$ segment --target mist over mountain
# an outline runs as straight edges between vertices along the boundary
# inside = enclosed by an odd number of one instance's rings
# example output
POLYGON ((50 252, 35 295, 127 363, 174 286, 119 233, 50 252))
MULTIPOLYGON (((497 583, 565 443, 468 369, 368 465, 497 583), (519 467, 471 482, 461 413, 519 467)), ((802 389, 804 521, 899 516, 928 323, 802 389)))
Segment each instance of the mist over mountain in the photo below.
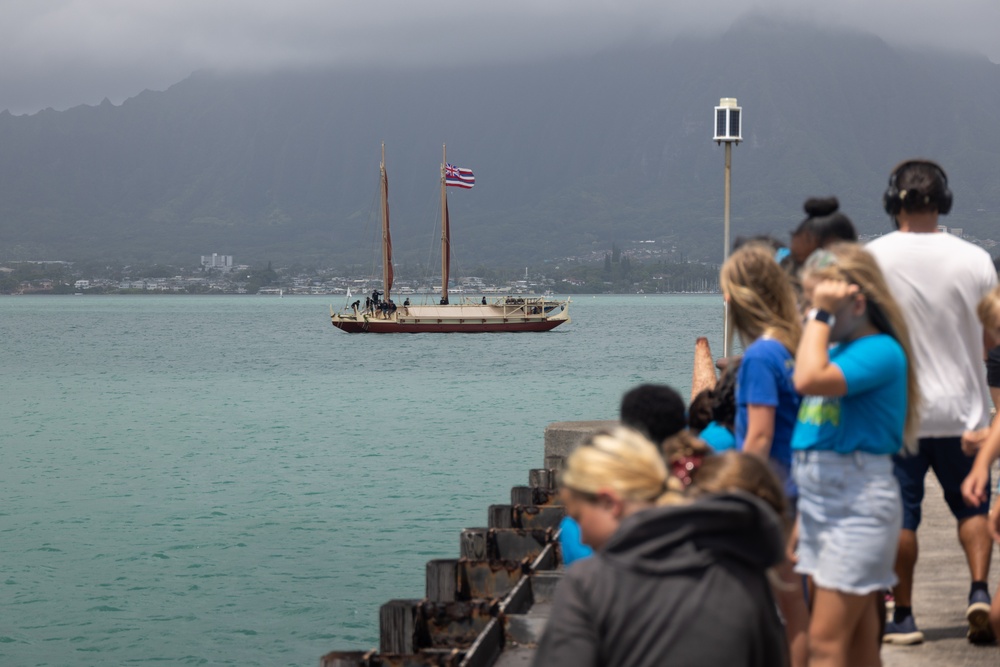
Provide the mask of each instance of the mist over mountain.
POLYGON ((900 159, 921 156, 939 160, 950 175, 956 206, 944 222, 981 237, 999 235, 1000 199, 1000 65, 964 55, 897 50, 868 35, 750 16, 721 37, 679 39, 670 43, 532 63, 416 70, 299 71, 250 76, 197 73, 163 92, 145 92, 124 102, 23 116, 0 115, 0 260, 100 258, 190 262, 199 255, 214 252, 236 255, 237 261, 371 262, 380 144, 385 141, 396 261, 431 264, 438 222, 440 145, 447 143, 449 161, 476 171, 476 189, 449 192, 455 254, 465 263, 513 264, 575 254, 639 239, 671 240, 691 258, 721 260, 723 150, 712 142, 712 110, 721 97, 737 97, 744 111, 744 142, 733 150, 733 235, 770 232, 784 239, 803 216, 801 204, 809 196, 834 194, 862 233, 889 229, 880 199, 890 170, 900 159))

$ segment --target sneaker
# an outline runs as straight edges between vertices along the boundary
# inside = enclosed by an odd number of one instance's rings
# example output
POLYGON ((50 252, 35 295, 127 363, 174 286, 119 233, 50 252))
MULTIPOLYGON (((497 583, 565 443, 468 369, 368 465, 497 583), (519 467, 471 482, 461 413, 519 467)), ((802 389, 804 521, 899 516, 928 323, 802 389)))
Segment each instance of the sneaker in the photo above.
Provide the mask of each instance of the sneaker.
POLYGON ((905 645, 910 645, 922 643, 925 639, 923 633, 917 629, 913 616, 909 615, 899 622, 895 622, 891 621, 886 623, 885 630, 883 637, 883 642, 888 644, 905 645))
POLYGON ((989 620, 991 598, 987 592, 980 590, 976 590, 969 596, 969 605, 965 614, 969 625, 967 636, 969 642, 976 644, 987 644, 995 641, 995 636, 989 620))

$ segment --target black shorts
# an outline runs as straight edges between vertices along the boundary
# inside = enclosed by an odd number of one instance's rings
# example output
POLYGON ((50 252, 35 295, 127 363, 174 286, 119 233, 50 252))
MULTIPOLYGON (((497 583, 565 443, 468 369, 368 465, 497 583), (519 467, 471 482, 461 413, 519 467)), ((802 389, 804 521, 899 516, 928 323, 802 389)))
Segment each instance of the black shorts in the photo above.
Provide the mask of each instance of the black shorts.
POLYGON ((986 362, 988 386, 995 388, 1000 388, 1000 345, 989 350, 986 362))
POLYGON ((903 509, 903 529, 916 531, 922 519, 921 508, 925 490, 925 479, 928 469, 933 469, 943 491, 945 499, 954 517, 959 521, 977 515, 984 515, 988 513, 990 505, 989 499, 991 484, 986 485, 987 501, 975 509, 965 504, 961 492, 961 484, 971 471, 974 457, 966 455, 962 450, 960 437, 945 438, 923 438, 919 440, 919 451, 915 454, 898 454, 893 456, 893 471, 900 487, 903 509))

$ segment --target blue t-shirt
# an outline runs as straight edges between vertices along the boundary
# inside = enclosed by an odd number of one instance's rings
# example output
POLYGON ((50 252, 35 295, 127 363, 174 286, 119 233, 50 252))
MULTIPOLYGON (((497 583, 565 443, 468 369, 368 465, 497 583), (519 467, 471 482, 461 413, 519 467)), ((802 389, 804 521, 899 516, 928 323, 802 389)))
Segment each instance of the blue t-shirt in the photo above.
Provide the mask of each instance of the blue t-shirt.
POLYGON ((770 406, 775 408, 774 432, 770 452, 771 464, 785 485, 785 492, 790 497, 797 497, 797 489, 791 478, 791 440, 799 408, 800 398, 793 385, 794 359, 788 350, 777 340, 766 338, 759 338, 746 349, 737 374, 735 436, 737 449, 743 450, 748 424, 748 405, 770 406))
POLYGON ((719 453, 736 448, 735 437, 732 431, 717 422, 711 421, 699 434, 699 438, 712 448, 714 452, 719 453))
POLYGON ((904 351, 897 341, 887 334, 876 334, 836 345, 830 351, 830 361, 840 369, 846 381, 847 395, 839 397, 806 396, 802 400, 792 444, 795 450, 824 450, 845 454, 858 451, 879 455, 895 454, 902 448, 907 405, 907 361, 904 351))

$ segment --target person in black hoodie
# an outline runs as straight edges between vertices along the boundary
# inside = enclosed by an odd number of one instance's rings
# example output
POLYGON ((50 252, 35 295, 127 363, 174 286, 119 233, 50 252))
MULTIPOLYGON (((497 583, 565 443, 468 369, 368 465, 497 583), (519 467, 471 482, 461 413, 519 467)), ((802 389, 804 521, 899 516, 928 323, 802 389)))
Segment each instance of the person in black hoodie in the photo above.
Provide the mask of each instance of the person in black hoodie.
MULTIPOLYGON (((595 557, 574 563, 558 586, 548 623, 534 658, 534 665, 578 667, 714 666, 779 667, 788 664, 787 644, 768 581, 767 570, 783 560, 785 535, 779 514, 757 495, 741 491, 702 494, 692 501, 677 490, 657 449, 638 432, 621 428, 592 436, 570 455, 562 479, 562 495, 567 511, 579 522, 583 540, 596 549, 595 557)), ((779 499, 784 498, 779 484, 764 462, 748 461, 759 468, 779 499)), ((735 453, 728 455, 751 460, 749 455, 735 453)))

